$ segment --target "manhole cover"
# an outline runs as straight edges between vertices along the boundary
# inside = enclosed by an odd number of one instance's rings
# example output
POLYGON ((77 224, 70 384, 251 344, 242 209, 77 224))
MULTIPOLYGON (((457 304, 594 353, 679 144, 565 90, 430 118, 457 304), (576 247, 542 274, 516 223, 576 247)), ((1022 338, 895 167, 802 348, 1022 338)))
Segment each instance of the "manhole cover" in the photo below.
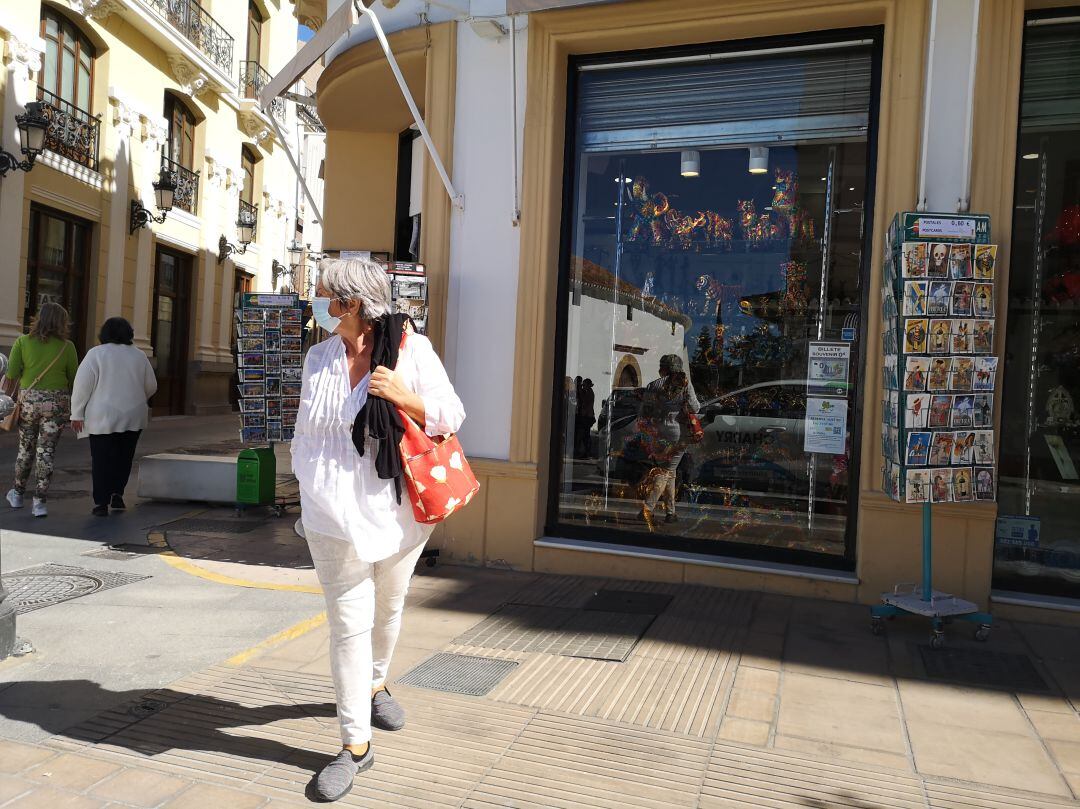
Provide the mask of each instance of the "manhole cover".
POLYGON ((1021 654, 954 648, 935 650, 926 645, 919 645, 919 651, 926 675, 931 679, 1018 691, 1049 691, 1048 687, 1029 657, 1021 654))
POLYGON ((436 653, 397 680, 399 684, 440 691, 475 696, 484 696, 497 685, 518 665, 517 661, 486 658, 477 656, 448 653, 436 653))
POLYGON ((625 613, 657 615, 663 612, 672 600, 672 596, 664 594, 608 589, 600 589, 584 605, 585 610, 625 613))
POLYGON ((11 573, 2 577, 4 587, 9 593, 8 599, 17 614, 23 614, 55 604, 79 598, 101 590, 110 589, 148 578, 144 576, 93 570, 55 564, 48 564, 11 573))
POLYGON ((652 614, 623 613, 515 604, 508 604, 452 641, 456 645, 617 661, 624 662, 640 638, 655 618, 652 614))
POLYGON ((133 705, 127 710, 130 714, 140 719, 142 719, 154 714, 168 707, 168 703, 157 700, 147 699, 133 705))
POLYGON ((247 533, 264 526, 264 521, 256 521, 234 520, 201 518, 185 518, 156 527, 171 532, 187 534, 238 534, 247 533))

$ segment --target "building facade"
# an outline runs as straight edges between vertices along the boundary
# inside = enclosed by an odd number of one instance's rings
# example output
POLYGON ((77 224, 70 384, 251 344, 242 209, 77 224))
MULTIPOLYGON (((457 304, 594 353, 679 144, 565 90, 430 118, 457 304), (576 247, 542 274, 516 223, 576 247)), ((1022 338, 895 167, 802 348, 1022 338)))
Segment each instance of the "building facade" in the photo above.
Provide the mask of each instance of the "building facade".
POLYGON ((233 379, 233 296, 240 289, 268 291, 297 283, 287 248, 303 225, 303 207, 297 204, 297 185, 282 139, 297 153, 309 124, 293 103, 281 100, 265 115, 254 102, 260 88, 296 52, 299 21, 293 3, 236 0, 165 2, 161 0, 85 0, 66 2, 1 0, 0 11, 5 67, 0 76, 3 148, 19 153, 14 115, 29 101, 41 101, 50 120, 45 151, 30 172, 12 171, 0 183, 0 352, 10 347, 43 301, 59 301, 73 316, 73 338, 81 354, 96 343, 96 331, 106 317, 121 315, 133 323, 137 344, 152 358, 160 388, 152 403, 155 415, 227 412, 235 398, 233 379), (176 185, 174 204, 163 220, 133 228, 133 205, 139 204, 159 219, 152 183, 165 171, 176 185), (255 223, 254 240, 245 247, 239 242, 238 221, 255 223))

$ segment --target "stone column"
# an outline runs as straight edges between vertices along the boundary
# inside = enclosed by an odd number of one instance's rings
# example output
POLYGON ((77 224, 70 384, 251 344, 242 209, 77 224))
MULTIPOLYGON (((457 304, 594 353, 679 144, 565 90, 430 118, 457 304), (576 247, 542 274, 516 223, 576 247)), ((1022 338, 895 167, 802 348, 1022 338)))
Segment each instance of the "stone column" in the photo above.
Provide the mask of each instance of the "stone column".
MULTIPOLYGON (((105 318, 119 316, 122 311, 126 250, 129 228, 131 161, 131 143, 139 124, 139 115, 127 101, 117 95, 115 88, 110 93, 111 117, 116 139, 113 176, 110 190, 109 227, 105 292, 105 318)), ((146 206, 153 206, 153 198, 143 201, 146 206)))
MULTIPOLYGON (((26 172, 15 170, 8 173, 0 183, 0 245, 5 246, 0 252, 0 347, 10 346, 22 331, 23 297, 19 295, 20 285, 26 275, 22 260, 23 248, 23 211, 26 183, 26 172)), ((39 38, 25 41, 10 35, 4 46, 4 61, 7 72, 3 121, 0 125, 0 147, 22 158, 15 115, 23 113, 26 104, 35 98, 35 85, 30 76, 40 70, 45 43, 39 38)))

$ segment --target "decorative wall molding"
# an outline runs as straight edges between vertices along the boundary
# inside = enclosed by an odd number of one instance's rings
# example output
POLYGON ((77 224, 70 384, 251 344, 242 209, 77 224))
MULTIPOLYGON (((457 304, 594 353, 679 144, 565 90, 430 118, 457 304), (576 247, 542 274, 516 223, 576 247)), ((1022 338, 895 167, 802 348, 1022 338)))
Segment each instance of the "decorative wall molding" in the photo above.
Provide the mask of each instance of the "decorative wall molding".
POLYGON ((175 78, 179 85, 182 92, 190 97, 195 98, 209 92, 220 92, 221 88, 196 66, 184 57, 178 54, 173 53, 167 55, 168 62, 175 78))
POLYGON ((152 153, 160 152, 168 138, 168 121, 162 116, 152 116, 141 112, 140 119, 142 125, 141 136, 147 149, 152 153))
POLYGON ((244 132, 258 144, 272 136, 272 131, 264 118, 253 110, 241 111, 239 115, 241 125, 244 132))
POLYGON ((208 184, 215 188, 224 189, 228 180, 228 169, 224 162, 214 153, 207 151, 205 154, 205 174, 208 184))
POLYGON ((131 101, 114 90, 110 90, 109 100, 112 112, 111 119, 121 139, 126 141, 132 139, 138 131, 141 135, 141 120, 144 116, 131 101))
POLYGON ((31 76, 41 69, 42 59, 45 49, 45 41, 39 37, 25 40, 9 33, 4 46, 4 60, 17 81, 28 82, 31 76))
POLYGON ((69 0, 70 7, 77 13, 91 20, 103 22, 113 13, 118 13, 123 10, 124 6, 120 0, 69 0))

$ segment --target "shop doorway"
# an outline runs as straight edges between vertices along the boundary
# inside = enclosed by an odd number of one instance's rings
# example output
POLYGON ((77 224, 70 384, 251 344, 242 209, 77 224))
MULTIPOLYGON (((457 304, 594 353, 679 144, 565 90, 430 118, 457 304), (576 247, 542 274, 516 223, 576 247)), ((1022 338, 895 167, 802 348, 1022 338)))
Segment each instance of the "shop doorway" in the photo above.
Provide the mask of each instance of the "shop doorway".
POLYGON ((29 324, 43 303, 54 302, 63 306, 69 313, 71 320, 71 337, 81 357, 86 350, 86 279, 90 256, 91 222, 36 204, 31 206, 29 226, 29 247, 26 292, 24 304, 24 328, 29 328, 29 324))
POLYGON ((186 382, 189 355, 188 348, 190 329, 191 256, 158 246, 156 251, 152 332, 152 343, 157 364, 156 371, 158 390, 152 401, 152 411, 155 416, 183 414, 185 406, 186 382))

